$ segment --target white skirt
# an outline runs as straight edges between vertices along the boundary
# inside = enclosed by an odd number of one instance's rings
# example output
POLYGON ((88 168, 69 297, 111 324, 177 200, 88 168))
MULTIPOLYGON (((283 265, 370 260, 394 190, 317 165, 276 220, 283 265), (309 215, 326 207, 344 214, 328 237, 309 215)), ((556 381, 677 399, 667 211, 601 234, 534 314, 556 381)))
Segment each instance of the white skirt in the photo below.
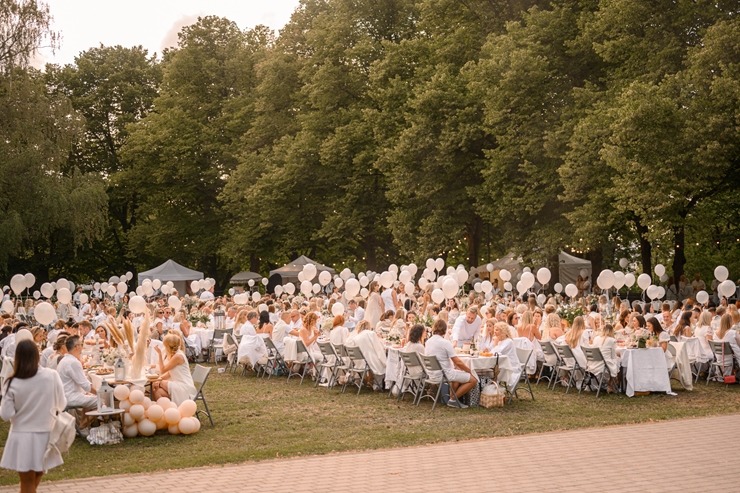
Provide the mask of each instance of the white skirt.
POLYGON ((43 472, 63 464, 62 456, 57 452, 50 455, 44 464, 44 454, 46 450, 50 434, 47 432, 17 432, 11 430, 6 441, 2 457, 0 461, 0 467, 20 472, 26 472, 30 471, 43 472))

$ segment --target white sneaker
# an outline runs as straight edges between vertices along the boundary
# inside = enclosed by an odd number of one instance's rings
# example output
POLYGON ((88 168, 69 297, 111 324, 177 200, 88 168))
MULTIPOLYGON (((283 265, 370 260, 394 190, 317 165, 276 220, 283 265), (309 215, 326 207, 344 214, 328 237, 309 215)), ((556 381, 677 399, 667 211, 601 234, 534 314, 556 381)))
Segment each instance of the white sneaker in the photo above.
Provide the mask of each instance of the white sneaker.
POLYGON ((468 408, 468 406, 460 402, 459 402, 455 399, 449 399, 447 403, 448 406, 454 408, 464 409, 468 408))

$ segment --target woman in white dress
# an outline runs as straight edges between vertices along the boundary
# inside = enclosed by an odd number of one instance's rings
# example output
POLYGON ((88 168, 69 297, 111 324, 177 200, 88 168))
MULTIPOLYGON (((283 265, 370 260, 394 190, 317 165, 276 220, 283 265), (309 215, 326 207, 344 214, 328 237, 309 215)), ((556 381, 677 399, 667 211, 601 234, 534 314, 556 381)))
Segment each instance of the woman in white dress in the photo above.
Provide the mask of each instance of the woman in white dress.
POLYGON ((372 281, 369 285, 369 292, 367 306, 365 310, 364 319, 370 323, 370 327, 375 328, 380 320, 381 316, 384 312, 384 304, 378 291, 379 289, 379 285, 377 281, 372 281))
POLYGON ((724 375, 728 375, 732 374, 734 369, 733 364, 733 356, 734 358, 734 366, 740 366, 740 340, 738 340, 738 334, 733 328, 732 317, 728 312, 722 315, 720 322, 720 328, 717 334, 717 340, 729 343, 732 350, 729 354, 725 351, 723 365, 724 375))
POLYGON ((604 363, 588 362, 588 368, 591 373, 596 374, 601 373, 605 364, 610 376, 607 389, 608 393, 613 393, 616 389, 617 379, 619 368, 619 360, 616 354, 616 347, 615 330, 611 324, 605 324, 600 334, 595 337, 593 342, 593 346, 598 347, 603 355, 604 363))
POLYGON ((713 360, 714 356, 709 341, 712 337, 713 332, 711 327, 712 315, 707 309, 700 316, 695 333, 695 337, 697 338, 699 345, 699 351, 696 357, 697 362, 700 363, 705 364, 713 360))
POLYGON ((167 354, 165 359, 159 346, 154 346, 158 356, 158 365, 160 372, 161 380, 153 383, 154 398, 166 397, 179 406, 183 401, 195 398, 196 390, 184 351, 184 342, 178 334, 169 332, 162 342, 167 354))
MULTIPOLYGON (((516 385, 521 375, 521 364, 516 351, 516 348, 511 337, 508 324, 504 322, 496 322, 493 327, 493 336, 494 334, 492 353, 507 357, 511 368, 513 369, 507 378, 506 384, 511 388, 516 385)), ((503 371, 500 377, 504 375, 503 371)))
POLYGON ((0 467, 17 471, 20 477, 20 492, 36 492, 42 476, 47 470, 63 464, 62 456, 57 452, 44 456, 53 424, 53 415, 64 410, 66 403, 62 383, 57 372, 39 366, 40 355, 34 341, 25 340, 18 343, 15 354, 14 373, 6 382, 5 393, 0 406, 0 417, 11 423, 10 431, 0 461, 0 467))

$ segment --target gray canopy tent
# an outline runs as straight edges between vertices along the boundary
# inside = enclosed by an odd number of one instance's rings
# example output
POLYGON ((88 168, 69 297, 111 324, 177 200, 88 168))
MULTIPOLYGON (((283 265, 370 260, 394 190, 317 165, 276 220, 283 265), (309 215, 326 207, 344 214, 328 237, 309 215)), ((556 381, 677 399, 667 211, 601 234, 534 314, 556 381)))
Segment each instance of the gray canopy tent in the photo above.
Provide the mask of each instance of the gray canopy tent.
POLYGON ((230 282, 231 285, 243 285, 247 284, 249 280, 253 280, 256 283, 261 281, 262 277, 259 273, 248 271, 243 271, 238 273, 231 277, 230 282))
POLYGON ((163 282, 172 281, 175 287, 180 295, 186 294, 191 281, 203 279, 204 276, 202 272, 196 271, 183 266, 170 259, 157 267, 138 274, 138 283, 140 286, 145 279, 153 280, 158 279, 163 282))
POLYGON ((281 276, 283 284, 289 282, 298 282, 298 275, 303 269, 305 265, 310 264, 316 265, 317 275, 325 270, 334 276, 337 272, 332 268, 319 263, 305 256, 302 255, 280 268, 270 271, 270 277, 276 274, 281 276))
POLYGON ((560 251, 559 256, 559 282, 564 286, 571 283, 575 284, 579 275, 580 275, 581 270, 585 270, 590 279, 592 272, 592 265, 591 261, 579 258, 560 251))

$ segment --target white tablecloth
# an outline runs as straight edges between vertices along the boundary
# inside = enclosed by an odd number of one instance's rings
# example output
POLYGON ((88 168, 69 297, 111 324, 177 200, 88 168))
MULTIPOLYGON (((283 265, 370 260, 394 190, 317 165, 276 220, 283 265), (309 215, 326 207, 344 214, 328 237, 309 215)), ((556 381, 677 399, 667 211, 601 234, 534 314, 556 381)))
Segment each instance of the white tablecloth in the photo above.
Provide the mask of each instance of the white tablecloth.
MULTIPOLYGON (((689 350, 692 343, 690 340, 683 342, 670 342, 669 344, 676 349, 676 366, 682 386, 687 390, 693 390, 693 376, 691 370, 691 363, 689 354, 689 350)), ((695 339, 692 341, 698 345, 698 340, 695 339)))
POLYGON ((626 394, 630 397, 634 396, 635 392, 649 391, 666 392, 670 392, 671 388, 666 359, 662 348, 656 347, 657 348, 635 349, 628 349, 624 350, 621 360, 621 364, 624 369, 626 378, 626 394))
MULTIPOLYGON (((518 381, 518 370, 512 366, 507 356, 500 355, 498 358, 498 364, 499 372, 497 382, 505 381, 510 388, 518 381)), ((460 356, 461 361, 469 367, 478 379, 476 370, 491 370, 495 368, 497 356, 483 357, 478 357, 460 356)))
POLYGON ((390 389, 394 382, 400 382, 405 370, 405 366, 400 356, 401 348, 388 347, 387 350, 386 369, 385 376, 385 385, 386 389, 390 389))
POLYGON ((206 328, 197 327, 192 329, 192 334, 196 335, 200 340, 202 349, 205 349, 209 347, 214 334, 214 330, 206 328))

